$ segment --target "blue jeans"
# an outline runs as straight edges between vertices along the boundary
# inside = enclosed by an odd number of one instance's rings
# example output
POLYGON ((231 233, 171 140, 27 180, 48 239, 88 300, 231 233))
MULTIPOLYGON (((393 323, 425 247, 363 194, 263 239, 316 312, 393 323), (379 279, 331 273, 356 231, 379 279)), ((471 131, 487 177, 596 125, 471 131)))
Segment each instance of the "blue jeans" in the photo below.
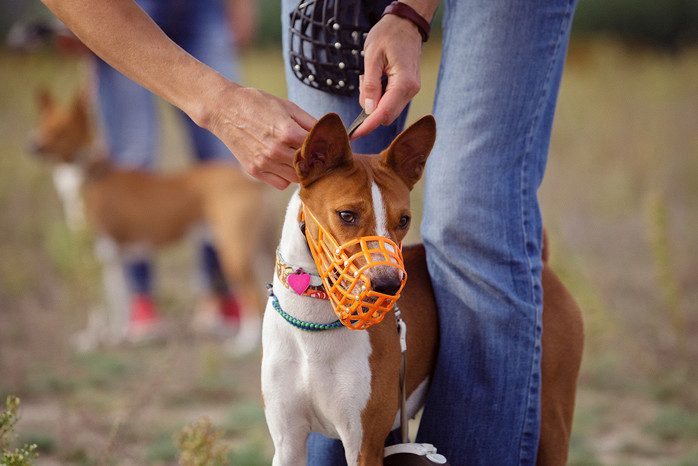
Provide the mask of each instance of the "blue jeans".
MULTIPOLYGON (((535 465, 539 437, 542 288, 541 283, 542 224, 536 195, 545 169, 553 117, 576 0, 445 0, 443 50, 434 105, 438 136, 426 169, 422 233, 440 317, 440 345, 438 358, 417 439, 434 445, 455 465, 535 465)), ((290 99, 315 116, 334 110, 348 123, 358 112, 357 98, 328 97, 300 83, 287 69, 290 99)), ((345 465, 341 444, 313 433, 309 446, 309 465, 345 465)), ((401 127, 398 123, 360 141, 361 150, 370 153, 382 150, 401 127)), ((284 0, 283 20, 294 5, 294 0, 284 0)))
MULTIPOLYGON (((99 105, 102 127, 111 160, 121 168, 152 170, 155 166, 160 135, 156 98, 149 91, 132 81, 100 59, 95 57, 99 105)), ((229 79, 238 81, 236 57, 223 0, 136 0, 141 7, 173 41, 195 57, 229 79)), ((234 163, 235 159, 225 145, 211 133, 195 124, 188 116, 180 112, 192 145, 194 155, 198 161, 224 160, 234 163)), ((151 266, 146 256, 126 258, 126 274, 131 292, 141 294, 151 294, 151 266)), ((211 245, 204 241, 200 249, 202 282, 213 291, 221 292, 221 269, 211 245)))
MULTIPOLYGON (((158 121, 157 102, 152 94, 101 60, 97 58, 97 74, 99 105, 106 141, 112 160, 120 167, 151 169, 155 164, 160 134, 158 121)), ((174 42, 198 59, 229 79, 239 81, 235 54, 223 0, 137 0, 139 4, 174 42)), ((235 160, 226 146, 211 133, 197 125, 184 114, 180 112, 193 146, 194 155, 201 161, 214 159, 235 160)))

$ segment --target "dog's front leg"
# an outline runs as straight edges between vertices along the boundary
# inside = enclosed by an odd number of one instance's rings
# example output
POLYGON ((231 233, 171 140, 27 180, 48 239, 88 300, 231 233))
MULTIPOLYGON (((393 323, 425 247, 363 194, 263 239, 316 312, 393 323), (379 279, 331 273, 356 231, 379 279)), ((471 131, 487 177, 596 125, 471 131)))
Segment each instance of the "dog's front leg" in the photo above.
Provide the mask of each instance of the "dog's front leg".
MULTIPOLYGON (((361 440, 361 432, 357 430, 350 425, 347 425, 346 428, 338 429, 338 433, 344 448, 346 461, 348 466, 354 466, 368 464, 364 462, 360 454, 362 449, 361 440)), ((381 463, 373 463, 378 465, 381 463)))
MULTIPOLYGON (((279 416, 279 409, 284 409, 277 406, 270 406, 267 404, 265 411, 268 427, 271 435, 275 450, 273 461, 273 466, 305 466, 307 461, 307 441, 310 430, 310 427, 305 419, 288 416, 279 416)), ((292 414, 302 415, 302 413, 294 413, 292 409, 285 410, 287 414, 290 410, 292 414)))
POLYGON ((128 287, 124 273, 122 253, 118 244, 107 236, 101 236, 97 241, 95 248, 96 254, 102 264, 104 295, 106 302, 106 321, 108 325, 109 337, 116 343, 121 342, 125 336, 128 325, 129 313, 129 294, 128 287))
POLYGON ((311 409, 305 388, 301 382, 299 362, 300 358, 294 340, 285 323, 276 314, 269 299, 264 317, 262 337, 264 349, 261 370, 261 385, 264 403, 264 410, 268 428, 275 448, 273 466, 304 466, 307 461, 307 438, 311 429, 309 417, 311 409))

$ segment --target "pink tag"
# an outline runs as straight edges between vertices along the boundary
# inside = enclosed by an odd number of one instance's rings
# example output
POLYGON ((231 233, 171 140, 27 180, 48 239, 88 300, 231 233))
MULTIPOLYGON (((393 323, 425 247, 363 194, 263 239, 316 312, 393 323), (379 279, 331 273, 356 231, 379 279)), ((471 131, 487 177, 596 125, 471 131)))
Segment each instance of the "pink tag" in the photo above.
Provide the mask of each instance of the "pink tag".
POLYGON ((289 285, 297 294, 301 295, 306 291, 310 284, 310 275, 306 273, 296 273, 288 276, 287 280, 289 285))

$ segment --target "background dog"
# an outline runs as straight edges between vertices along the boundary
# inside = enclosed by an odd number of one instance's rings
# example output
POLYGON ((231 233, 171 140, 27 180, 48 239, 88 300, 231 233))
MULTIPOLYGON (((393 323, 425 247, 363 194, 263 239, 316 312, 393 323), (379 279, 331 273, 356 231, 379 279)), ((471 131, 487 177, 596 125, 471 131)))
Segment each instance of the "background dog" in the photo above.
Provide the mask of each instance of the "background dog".
POLYGON ((119 169, 113 166, 102 152, 95 148, 95 132, 90 117, 86 93, 81 91, 68 105, 60 106, 47 90, 37 92, 39 122, 31 142, 32 151, 52 163, 56 188, 61 198, 67 223, 75 230, 86 220, 98 236, 97 253, 104 265, 104 281, 107 313, 92 317, 88 331, 80 336, 78 343, 81 348, 88 349, 105 337, 112 341, 121 341, 128 333, 129 300, 119 259, 133 249, 160 247, 179 240, 201 225, 206 225, 213 239, 227 280, 233 285, 241 306, 240 328, 233 345, 234 352, 245 352, 255 347, 259 339, 263 301, 263 285, 258 279, 256 262, 264 255, 263 241, 265 230, 263 186, 246 175, 233 164, 211 162, 172 174, 161 174, 119 169))

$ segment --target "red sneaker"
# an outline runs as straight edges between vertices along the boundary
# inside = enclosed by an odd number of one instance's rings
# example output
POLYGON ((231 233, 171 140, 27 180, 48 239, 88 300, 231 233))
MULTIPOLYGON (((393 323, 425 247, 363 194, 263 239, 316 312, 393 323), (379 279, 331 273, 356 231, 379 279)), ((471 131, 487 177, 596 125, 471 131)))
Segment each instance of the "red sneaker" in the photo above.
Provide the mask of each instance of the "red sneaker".
POLYGON ((159 316, 151 296, 143 295, 137 295, 133 297, 131 304, 131 311, 127 336, 128 340, 135 343, 147 342, 155 340, 164 336, 164 329, 162 320, 159 316))
POLYGON ((226 325, 230 325, 236 327, 239 325, 240 319, 240 305, 238 301, 235 296, 231 295, 226 295, 221 299, 220 310, 226 325))
POLYGON ((234 334, 238 330, 240 319, 240 307, 238 301, 231 295, 227 295, 223 296, 215 294, 210 294, 201 298, 198 303, 195 310, 191 325, 194 332, 203 336, 210 336, 226 338, 234 334))
POLYGON ((137 295, 132 298, 131 308, 130 323, 138 325, 143 324, 159 319, 152 297, 145 295, 137 295))

